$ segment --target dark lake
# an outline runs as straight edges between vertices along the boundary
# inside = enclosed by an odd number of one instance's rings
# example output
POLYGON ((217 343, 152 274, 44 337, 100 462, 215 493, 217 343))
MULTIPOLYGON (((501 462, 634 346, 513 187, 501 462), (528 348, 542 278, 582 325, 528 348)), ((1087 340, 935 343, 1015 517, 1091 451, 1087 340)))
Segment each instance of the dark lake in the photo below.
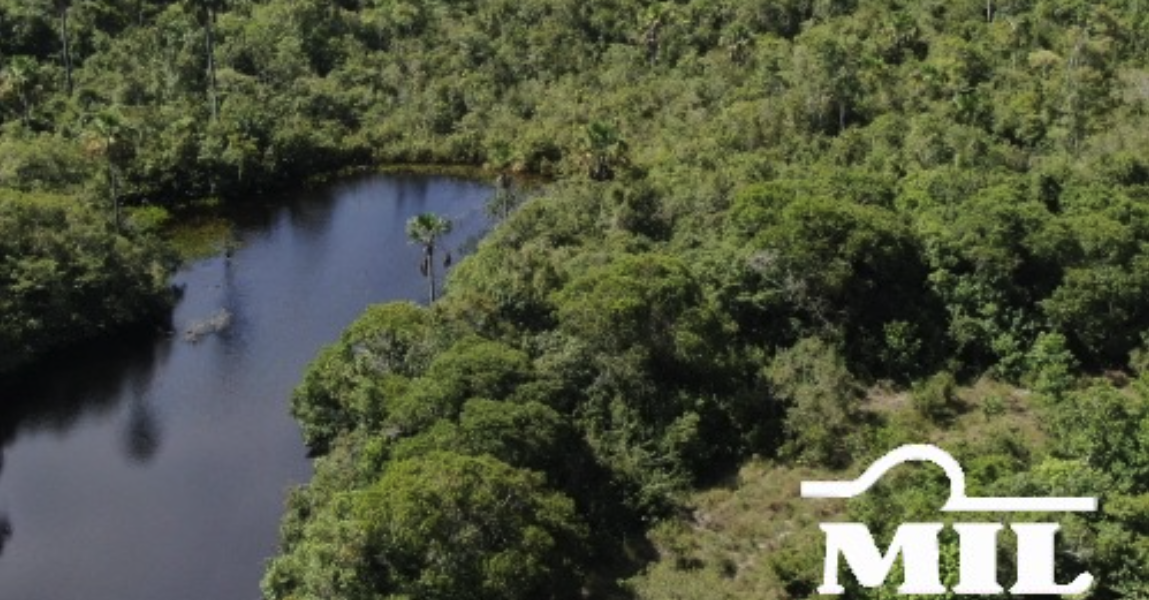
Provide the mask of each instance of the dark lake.
POLYGON ((310 477, 310 468, 297 426, 289 414, 289 397, 309 361, 370 304, 401 299, 425 301, 425 283, 418 270, 420 250, 407 242, 404 229, 408 218, 428 210, 451 218, 456 228, 444 245, 461 249, 488 227, 482 207, 491 190, 482 183, 432 176, 374 175, 344 179, 319 189, 278 198, 235 218, 237 245, 230 259, 219 256, 191 264, 174 278, 186 290, 172 317, 176 335, 112 341, 58 358, 23 383, 0 390, 0 598, 7 600, 257 600, 265 562, 274 552, 286 491, 310 477), (230 327, 192 344, 181 332, 225 309, 232 315, 230 327))

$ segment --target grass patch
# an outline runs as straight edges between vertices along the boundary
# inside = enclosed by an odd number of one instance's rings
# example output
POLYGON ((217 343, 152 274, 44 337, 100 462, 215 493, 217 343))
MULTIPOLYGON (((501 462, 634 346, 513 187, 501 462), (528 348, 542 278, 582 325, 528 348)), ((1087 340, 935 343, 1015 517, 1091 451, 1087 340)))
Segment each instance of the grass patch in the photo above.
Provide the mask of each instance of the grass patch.
POLYGON ((170 245, 185 263, 210 257, 222 252, 233 239, 233 223, 229 220, 221 217, 211 216, 199 216, 192 219, 182 222, 168 230, 168 237, 170 245))
POLYGON ((791 467, 765 461, 752 461, 743 466, 733 487, 706 490, 693 496, 689 516, 665 522, 654 529, 650 537, 661 558, 629 583, 639 597, 650 599, 692 599, 753 598, 765 600, 779 600, 791 597, 787 587, 791 569, 805 570, 811 557, 793 553, 792 548, 799 548, 799 553, 811 547, 809 541, 821 539, 817 523, 841 518, 845 511, 844 501, 800 501, 799 490, 801 481, 834 478, 830 471, 791 467), (800 545, 791 544, 795 540, 808 540, 800 545))
MULTIPOLYGON (((627 583, 643 600, 738 599, 784 600, 816 596, 811 582, 820 581, 824 547, 818 524, 845 519, 850 505, 841 500, 805 500, 800 497, 800 482, 811 480, 847 480, 856 477, 875 458, 904 443, 933 443, 966 460, 972 493, 980 492, 979 480, 993 477, 982 472, 995 465, 982 465, 975 457, 997 452, 1002 444, 1018 445, 1041 454, 1047 442, 1029 392, 987 378, 953 390, 953 415, 942 426, 923 415, 912 403, 911 394, 880 385, 869 390, 863 411, 879 421, 878 432, 871 442, 873 455, 851 457, 851 466, 841 471, 798 467, 758 459, 743 465, 734 484, 697 492, 688 500, 688 510, 680 517, 658 525, 649 536, 660 558, 627 583)), ((909 466, 898 469, 889 479, 928 474, 929 466, 909 466)))

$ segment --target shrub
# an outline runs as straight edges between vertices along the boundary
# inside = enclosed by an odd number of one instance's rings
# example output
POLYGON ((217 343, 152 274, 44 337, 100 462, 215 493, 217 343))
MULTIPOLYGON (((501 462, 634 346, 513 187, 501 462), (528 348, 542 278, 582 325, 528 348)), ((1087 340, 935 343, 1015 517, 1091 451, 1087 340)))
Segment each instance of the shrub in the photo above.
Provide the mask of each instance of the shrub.
POLYGON ((952 373, 943 371, 936 374, 914 386, 912 393, 912 402, 915 409, 918 413, 934 422, 943 423, 953 418, 956 412, 955 401, 956 381, 952 373))
POLYGON ((803 462, 833 466, 840 466, 849 463, 848 441, 851 433, 858 424, 860 395, 859 388, 840 354, 831 346, 818 338, 806 338, 793 347, 778 354, 767 369, 766 375, 776 396, 786 404, 785 428, 788 438, 783 452, 803 462))

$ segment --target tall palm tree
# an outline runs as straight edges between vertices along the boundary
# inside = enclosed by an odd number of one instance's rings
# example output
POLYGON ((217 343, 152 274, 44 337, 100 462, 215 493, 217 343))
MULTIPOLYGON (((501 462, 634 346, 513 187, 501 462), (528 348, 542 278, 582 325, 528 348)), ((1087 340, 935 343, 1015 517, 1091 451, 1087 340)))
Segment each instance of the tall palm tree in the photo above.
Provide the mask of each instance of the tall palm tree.
POLYGON ((504 221, 521 201, 519 194, 514 190, 512 181, 509 175, 504 172, 499 174, 495 182, 495 193, 488 201, 485 208, 489 218, 496 221, 504 221))
MULTIPOLYGON (((436 299, 436 280, 434 254, 439 240, 451 232, 453 225, 451 221, 433 213, 424 213, 410 219, 407 224, 406 231, 411 242, 422 246, 424 251, 420 269, 423 276, 429 280, 429 299, 432 304, 436 299)), ((448 253, 445 259, 445 267, 449 266, 450 254, 448 253)))
POLYGON ((617 168, 627 164, 629 148, 616 125, 600 121, 594 121, 586 125, 584 143, 585 148, 584 157, 588 176, 594 181, 604 181, 613 179, 617 168))
POLYGON ((22 110, 22 119, 26 127, 30 126, 31 118, 32 94, 36 86, 40 71, 39 65, 33 57, 20 55, 12 58, 4 73, 4 85, 17 95, 20 101, 22 110))
POLYGON ((192 10, 204 29, 207 88, 212 121, 218 119, 219 105, 215 58, 215 23, 219 12, 226 8, 226 0, 184 0, 189 10, 192 10))
POLYGON ((95 115, 89 123, 89 128, 85 135, 86 139, 85 148, 89 155, 101 158, 105 163, 106 173, 112 202, 115 228, 120 231, 122 223, 120 202, 116 171, 129 152, 126 136, 128 127, 117 113, 106 110, 95 115))
POLYGON ((663 20, 661 15, 654 18, 647 29, 643 37, 647 52, 648 63, 652 67, 657 63, 661 44, 661 34, 663 26, 663 20))

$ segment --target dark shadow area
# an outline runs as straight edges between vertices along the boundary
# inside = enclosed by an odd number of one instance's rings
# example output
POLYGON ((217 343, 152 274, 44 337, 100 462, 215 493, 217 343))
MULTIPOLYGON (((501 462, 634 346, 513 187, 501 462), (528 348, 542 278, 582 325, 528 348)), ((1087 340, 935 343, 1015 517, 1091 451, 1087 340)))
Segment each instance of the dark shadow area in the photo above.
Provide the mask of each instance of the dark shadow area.
POLYGON ((0 557, 2 557, 5 548, 13 533, 13 528, 10 519, 7 514, 0 514, 0 557))
MULTIPOLYGON (((11 536, 12 529, 9 517, 6 513, 0 513, 0 556, 2 556, 4 548, 8 540, 11 536)), ((0 447, 0 473, 3 469, 4 457, 3 449, 0 447)))
POLYGON ((127 389, 138 389, 150 379, 158 366, 166 359, 171 343, 152 328, 144 328, 124 333, 118 337, 92 341, 71 349, 50 354, 17 376, 0 382, 0 446, 9 444, 21 429, 67 431, 86 415, 103 414, 116 408, 117 401, 127 389))

